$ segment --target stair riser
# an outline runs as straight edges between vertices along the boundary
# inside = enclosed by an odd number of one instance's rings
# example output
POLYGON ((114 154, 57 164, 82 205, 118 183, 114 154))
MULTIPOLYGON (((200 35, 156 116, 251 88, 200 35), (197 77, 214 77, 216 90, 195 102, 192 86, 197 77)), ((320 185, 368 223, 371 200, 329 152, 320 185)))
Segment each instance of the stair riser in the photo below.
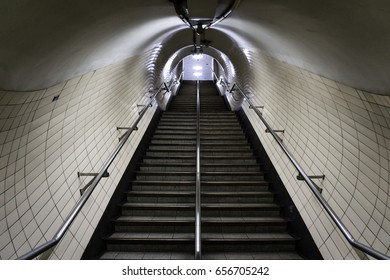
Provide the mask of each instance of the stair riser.
POLYGON ((214 148, 218 147, 223 147, 228 146, 228 147, 232 146, 234 147, 238 145, 248 145, 247 139, 236 140, 220 139, 211 139, 209 140, 203 140, 201 141, 201 145, 202 147, 206 147, 209 146, 214 148))
POLYGON ((232 136, 244 136, 241 131, 227 130, 222 130, 216 129, 214 130, 201 130, 200 134, 202 138, 204 138, 210 136, 217 136, 221 135, 232 136))
POLYGON ((195 140, 196 142, 196 135, 177 135, 161 134, 157 134, 159 135, 154 135, 153 139, 156 140, 195 140))
POLYGON ((239 171, 246 172, 260 172, 260 170, 259 166, 201 166, 201 172, 241 172, 239 171))
POLYGON ((211 209, 203 207, 202 208, 202 216, 205 217, 259 217, 278 217, 280 213, 278 209, 273 210, 259 209, 247 209, 243 208, 229 209, 224 210, 222 209, 211 209))
POLYGON ((273 196, 258 197, 254 196, 256 197, 240 196, 239 194, 235 197, 208 197, 202 196, 201 198, 201 202, 204 203, 269 203, 273 202, 273 196))
POLYGON ((244 135, 225 134, 221 134, 215 135, 209 134, 211 135, 201 135, 200 138, 201 144, 203 140, 204 141, 216 141, 214 140, 221 141, 227 140, 230 141, 234 141, 238 140, 241 141, 245 141, 247 140, 244 135))
POLYGON ((122 209, 122 215, 131 216, 145 216, 166 217, 177 217, 175 216, 183 217, 187 217, 194 216, 195 212, 194 208, 191 208, 187 209, 178 210, 160 209, 155 209, 157 210, 149 209, 122 209))
POLYGON ((185 152, 181 151, 176 151, 172 150, 172 151, 161 152, 155 151, 148 151, 146 154, 146 156, 151 157, 162 157, 179 156, 193 156, 197 153, 194 151, 185 152))
POLYGON ((238 192, 255 192, 268 191, 268 186, 242 186, 236 185, 226 186, 219 186, 205 185, 201 184, 201 187, 202 191, 209 192, 215 192, 219 191, 224 192, 233 192, 231 191, 238 192))
POLYGON ((196 175, 194 174, 192 175, 167 175, 163 176, 159 175, 137 175, 136 178, 137 180, 156 181, 170 181, 174 180, 178 181, 182 180, 187 181, 195 181, 196 179, 196 175))
POLYGON ((274 252, 291 251, 295 250, 295 241, 288 241, 260 242, 231 242, 227 241, 221 242, 215 243, 217 242, 212 242, 202 241, 202 251, 205 252, 274 252))
POLYGON ((139 203, 190 203, 195 204, 195 196, 191 197, 167 197, 139 196, 133 196, 129 195, 127 199, 128 202, 139 203))
POLYGON ((221 145, 212 145, 200 143, 201 148, 201 152, 205 152, 216 151, 216 150, 221 151, 225 153, 228 153, 233 150, 235 151, 250 152, 252 155, 253 153, 251 147, 247 144, 223 143, 219 144, 221 145))
POLYGON ((201 162, 205 164, 214 164, 212 163, 219 164, 256 164, 257 162, 255 158, 231 158, 225 157, 227 158, 222 157, 218 158, 219 157, 202 157, 201 155, 201 162))
MULTIPOLYGON (((273 196, 263 197, 240 197, 238 194, 237 197, 202 197, 201 199, 202 203, 269 203, 273 202, 273 196)), ((127 199, 128 202, 139 203, 195 203, 195 197, 166 197, 144 196, 133 196, 129 195, 127 199)))
POLYGON ((150 146, 149 147, 149 151, 155 151, 159 152, 166 151, 183 152, 195 154, 196 150, 196 146, 190 145, 192 146, 184 145, 152 145, 150 146))
POLYGON ((173 252, 171 251, 180 252, 194 252, 194 241, 190 242, 166 242, 140 241, 136 240, 133 244, 126 244, 125 242, 122 244, 114 244, 110 242, 107 243, 107 250, 118 251, 142 252, 173 252))
POLYGON ((149 171, 164 172, 162 171, 169 172, 194 172, 195 170, 195 166, 154 166, 153 167, 149 166, 142 166, 141 164, 140 169, 140 171, 149 171))
POLYGON ((189 126, 196 126, 197 121, 196 116, 194 117, 189 118, 189 117, 184 119, 180 116, 174 116, 170 117, 167 117, 160 120, 159 125, 164 126, 173 126, 175 127, 180 126, 184 127, 189 126))
POLYGON ((152 226, 144 225, 132 225, 116 224, 115 227, 115 231, 118 232, 126 232, 130 233, 135 232, 149 232, 170 233, 194 233, 195 231, 195 227, 194 223, 191 225, 184 225, 180 224, 175 226, 176 225, 150 225, 152 226))
POLYGON ((151 145, 186 145, 186 146, 191 145, 195 145, 196 147, 196 140, 173 140, 169 139, 161 140, 154 140, 154 138, 151 142, 151 145))
POLYGON ((281 233, 286 231, 286 225, 283 224, 279 225, 256 225, 248 224, 250 225, 243 224, 239 223, 241 224, 236 224, 218 225, 202 224, 202 232, 205 233, 238 233, 236 234, 245 233, 281 233))
MULTIPOLYGON (((202 158, 213 157, 222 157, 226 156, 233 157, 237 157, 238 159, 241 157, 245 158, 249 158, 254 155, 253 154, 252 151, 203 151, 202 153, 201 151, 202 158)), ((256 160, 253 156, 252 160, 256 160)))
MULTIPOLYGON (((196 178, 195 173, 189 174, 183 174, 177 173, 177 175, 168 173, 164 173, 160 175, 151 173, 150 174, 146 172, 147 173, 138 174, 136 179, 140 181, 195 181, 196 178)), ((233 174, 225 173, 227 174, 211 175, 205 174, 201 174, 202 180, 207 181, 215 181, 220 182, 225 181, 229 182, 234 181, 240 184, 240 181, 264 181, 264 175, 247 175, 233 174)))
POLYGON ((260 175, 259 176, 251 175, 243 175, 235 174, 229 175, 229 173, 226 173, 226 175, 208 175, 202 174, 201 176, 202 180, 209 181, 260 181, 264 180, 264 176, 260 175))
POLYGON ((184 158, 178 158, 173 157, 169 158, 144 158, 143 162, 147 164, 151 163, 152 164, 178 164, 183 163, 190 164, 188 163, 195 164, 196 162, 196 161, 194 157, 184 158))
POLYGON ((196 130, 182 130, 178 129, 172 130, 163 130, 157 129, 155 133, 155 136, 164 135, 196 135, 196 130))
POLYGON ((133 185, 132 188, 133 191, 194 191, 195 189, 195 182, 193 186, 183 185, 182 186, 178 185, 133 185))

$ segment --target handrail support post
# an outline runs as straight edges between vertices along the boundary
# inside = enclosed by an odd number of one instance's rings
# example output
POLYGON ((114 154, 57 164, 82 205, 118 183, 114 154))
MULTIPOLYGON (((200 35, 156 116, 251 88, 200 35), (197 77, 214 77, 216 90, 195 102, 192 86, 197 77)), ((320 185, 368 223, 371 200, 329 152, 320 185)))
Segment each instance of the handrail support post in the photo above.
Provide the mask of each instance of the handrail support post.
MULTIPOLYGON (((279 129, 281 130, 272 130, 273 132, 278 133, 283 133, 286 131, 283 129, 279 129)), ((271 133, 271 130, 267 128, 265 131, 267 133, 271 133)))
MULTIPOLYGON (((77 172, 78 177, 85 176, 94 176, 94 177, 98 175, 100 173, 87 173, 77 172)), ((102 178, 106 178, 109 177, 109 172, 106 171, 108 170, 104 171, 103 176, 102 174, 102 178)))

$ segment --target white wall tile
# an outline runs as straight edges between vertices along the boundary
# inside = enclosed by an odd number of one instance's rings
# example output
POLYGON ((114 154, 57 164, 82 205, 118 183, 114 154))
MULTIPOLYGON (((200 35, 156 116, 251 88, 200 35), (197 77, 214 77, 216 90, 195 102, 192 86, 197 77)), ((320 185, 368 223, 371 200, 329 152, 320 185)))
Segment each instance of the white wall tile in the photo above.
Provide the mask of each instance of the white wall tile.
MULTIPOLYGON (((284 143, 308 173, 319 172, 327 175, 322 184, 324 196, 350 230, 356 239, 364 243, 370 242, 376 248, 389 256, 390 248, 382 246, 390 243, 390 226, 382 222, 390 220, 386 216, 390 216, 390 188, 389 175, 390 137, 390 103, 390 97, 376 95, 360 91, 298 68, 252 52, 254 79, 246 86, 251 88, 254 95, 252 102, 257 105, 266 105, 263 116, 273 127, 286 124, 284 143)), ((324 216, 314 217, 317 212, 311 202, 312 197, 304 194, 301 188, 296 188, 296 184, 284 158, 280 156, 280 150, 264 131, 257 116, 244 105, 246 111, 260 138, 267 141, 262 141, 281 178, 294 201, 301 209, 305 221, 309 226, 315 240, 324 258, 329 259, 350 258, 360 258, 339 233, 335 234, 333 222, 329 222, 324 226, 324 216)))

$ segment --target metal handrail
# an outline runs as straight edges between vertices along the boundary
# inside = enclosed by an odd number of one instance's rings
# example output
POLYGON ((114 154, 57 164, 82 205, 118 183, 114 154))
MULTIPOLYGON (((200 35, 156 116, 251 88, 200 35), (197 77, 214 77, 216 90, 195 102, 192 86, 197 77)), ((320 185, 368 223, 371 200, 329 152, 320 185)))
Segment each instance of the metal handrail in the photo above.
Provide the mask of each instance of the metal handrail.
POLYGON ((330 206, 321 194, 317 189, 316 186, 296 160, 288 150, 278 135, 274 131, 266 121, 261 113, 254 104, 250 101, 248 97, 238 85, 234 84, 229 93, 232 93, 236 87, 238 90, 245 99, 245 101, 249 104, 251 109, 253 109, 274 138, 302 177, 316 197, 320 203, 325 209, 337 226, 341 231, 349 243, 354 247, 375 258, 385 260, 390 260, 390 256, 388 256, 378 251, 373 248, 359 242, 355 240, 353 236, 342 222, 335 212, 330 206))
POLYGON ((125 144, 130 136, 132 132, 138 130, 137 126, 148 109, 152 104, 155 100, 156 96, 162 91, 163 87, 167 87, 165 83, 162 83, 155 93, 151 97, 150 95, 151 100, 141 111, 138 117, 134 123, 126 132, 122 137, 119 143, 115 149, 110 155, 103 165, 100 169, 96 176, 87 184, 91 184, 85 191, 78 202, 72 209, 70 213, 65 220, 59 229, 55 234, 52 239, 37 247, 29 252, 18 258, 18 259, 23 260, 27 260, 32 259, 38 256, 52 248, 59 243, 69 228, 72 223, 75 219, 93 192, 100 181, 104 176, 110 166, 125 144))
MULTIPOLYGON (((229 83, 226 78, 226 77, 223 76, 219 79, 215 72, 213 72, 213 74, 217 82, 219 83, 224 87, 225 87, 226 90, 229 90, 229 83)), ((234 94, 233 97, 235 100, 234 94)))
POLYGON ((200 171, 200 83, 197 79, 197 93, 196 97, 197 109, 197 121, 196 125, 197 129, 196 154, 196 192, 195 213, 195 259, 201 259, 201 194, 200 171))

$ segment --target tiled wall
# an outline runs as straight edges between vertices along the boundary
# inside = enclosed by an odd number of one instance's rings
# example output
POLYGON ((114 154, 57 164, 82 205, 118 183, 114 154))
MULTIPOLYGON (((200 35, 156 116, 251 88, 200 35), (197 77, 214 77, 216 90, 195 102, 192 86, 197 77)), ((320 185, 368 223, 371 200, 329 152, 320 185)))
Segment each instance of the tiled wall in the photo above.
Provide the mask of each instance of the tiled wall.
MULTIPOLYGON (((284 143, 309 175, 326 175, 325 180, 314 180, 323 189, 323 195, 356 239, 373 247, 383 253, 390 255, 390 189, 389 185, 390 131, 390 97, 375 95, 352 88, 316 75, 304 70, 264 56, 258 53, 247 53, 252 66, 254 78, 247 89, 254 95, 251 99, 255 105, 264 105, 263 115, 273 129, 285 129, 285 133, 280 135, 284 143)), ((360 257, 335 227, 311 193, 305 183, 296 180, 297 172, 270 135, 265 133, 265 128, 253 111, 245 104, 245 109, 260 138, 310 231, 324 258, 329 259, 355 259, 360 257)))
MULTIPOLYGON (((92 177, 78 177, 76 172, 97 172, 118 143, 118 138, 124 131, 117 131, 116 126, 130 126, 138 116, 137 104, 145 104, 149 101, 148 94, 153 74, 147 72, 147 64, 153 62, 151 52, 70 80, 44 90, 33 92, 0 92, 0 259, 14 259, 51 238, 80 197, 79 189, 83 187, 92 177)), ((55 250, 52 259, 76 259, 80 258, 111 196, 155 110, 156 104, 145 116, 139 125, 139 130, 133 133, 128 142, 109 169, 110 177, 103 179, 88 202, 85 208, 55 250)))

